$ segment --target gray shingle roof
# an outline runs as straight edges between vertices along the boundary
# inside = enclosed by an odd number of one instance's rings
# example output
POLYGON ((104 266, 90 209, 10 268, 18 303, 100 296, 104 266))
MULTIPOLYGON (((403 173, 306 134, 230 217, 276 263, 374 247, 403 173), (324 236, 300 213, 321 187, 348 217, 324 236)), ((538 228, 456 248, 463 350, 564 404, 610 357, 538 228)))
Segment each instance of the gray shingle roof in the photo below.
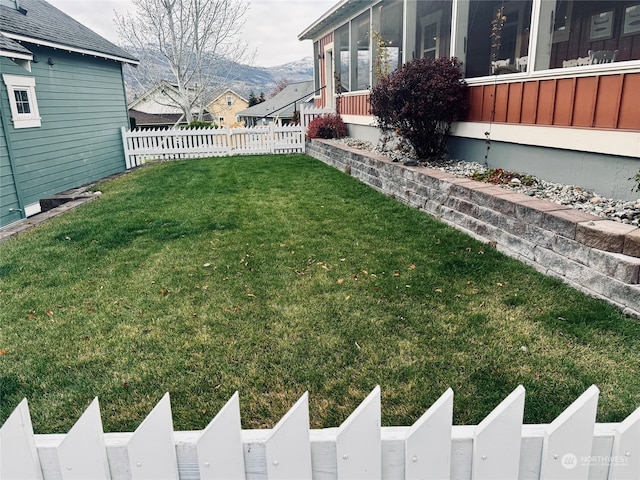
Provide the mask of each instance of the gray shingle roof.
POLYGON ((173 125, 182 119, 182 123, 186 124, 182 114, 151 114, 131 109, 129 111, 129 116, 135 119, 137 126, 162 125, 173 125))
POLYGON ((68 47, 72 50, 79 50, 91 52, 99 56, 121 59, 137 63, 137 59, 131 55, 43 0, 20 0, 20 6, 27 12, 24 13, 8 6, 0 6, 0 33, 18 35, 27 39, 33 43, 47 42, 61 46, 68 47))
POLYGON ((314 81, 307 81, 289 84, 280 92, 275 96, 249 108, 238 112, 237 115, 241 117, 270 117, 291 118, 294 111, 294 101, 296 109, 312 95, 314 91, 314 81))
POLYGON ((18 43, 6 37, 0 33, 0 50, 2 51, 16 53, 16 54, 31 55, 31 53, 29 50, 18 43))

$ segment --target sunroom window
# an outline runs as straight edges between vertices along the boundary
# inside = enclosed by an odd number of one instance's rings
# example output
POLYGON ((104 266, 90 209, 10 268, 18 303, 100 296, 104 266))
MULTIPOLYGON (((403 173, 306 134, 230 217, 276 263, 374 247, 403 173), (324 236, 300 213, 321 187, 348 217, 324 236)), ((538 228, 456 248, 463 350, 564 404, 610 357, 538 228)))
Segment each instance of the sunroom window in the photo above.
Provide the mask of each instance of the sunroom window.
POLYGON ((460 2, 461 7, 460 12, 460 25, 466 25, 466 34, 462 55, 464 59, 466 77, 470 78, 495 74, 504 74, 525 72, 528 68, 528 52, 530 40, 532 5, 532 0, 471 0, 467 2, 460 2))
POLYGON ((540 25, 553 23, 554 28, 553 32, 540 28, 538 35, 535 69, 540 70, 587 66, 640 59, 640 21, 640 1, 632 2, 615 2, 604 0, 548 0, 541 3, 540 25))
POLYGON ((320 57, 321 57, 319 44, 318 40, 313 43, 313 49, 314 55, 313 53, 314 63, 314 89, 316 93, 320 88, 320 57))
POLYGON ((349 24, 347 23, 335 31, 334 38, 334 50, 339 53, 335 57, 336 64, 335 66, 335 70, 338 75, 337 83, 340 87, 340 92, 348 92, 350 89, 350 61, 349 38, 349 24))
POLYGON ((351 63, 352 78, 354 83, 352 90, 365 90, 369 88, 370 84, 370 68, 371 64, 370 47, 370 11, 368 10, 352 20, 351 33, 352 37, 351 50, 352 54, 351 63))
POLYGON ((452 4, 451 0, 435 0, 427 2, 417 2, 415 18, 416 22, 415 29, 415 46, 413 51, 412 58, 429 58, 450 57, 451 29, 451 16, 452 4))
POLYGON ((7 88, 11 112, 13 125, 17 129, 22 128, 39 127, 41 123, 35 91, 35 78, 29 77, 3 74, 2 77, 7 88))
POLYGON ((375 77, 387 74, 395 70, 402 64, 403 58, 403 2, 397 0, 390 2, 382 2, 373 8, 373 26, 374 30, 373 37, 375 49, 374 52, 376 65, 374 65, 375 77))

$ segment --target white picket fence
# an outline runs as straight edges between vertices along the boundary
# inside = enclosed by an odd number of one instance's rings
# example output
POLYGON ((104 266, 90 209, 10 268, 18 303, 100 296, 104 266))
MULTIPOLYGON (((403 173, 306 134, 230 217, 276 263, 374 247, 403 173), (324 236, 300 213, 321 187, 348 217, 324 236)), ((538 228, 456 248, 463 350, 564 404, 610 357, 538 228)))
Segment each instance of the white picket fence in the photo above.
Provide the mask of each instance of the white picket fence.
POLYGON ((381 392, 378 386, 338 428, 309 429, 308 394, 304 394, 272 430, 241 430, 239 394, 233 396, 203 431, 174 432, 168 393, 133 433, 103 433, 98 401, 94 400, 67 434, 34 435, 26 399, 21 402, 0 429, 0 479, 125 480, 200 479, 204 480, 263 479, 331 479, 512 480, 640 480, 640 407, 621 423, 595 424, 599 390, 593 385, 550 424, 523 425, 525 389, 520 385, 477 426, 452 426, 453 394, 450 388, 411 427, 381 427, 381 392))
POLYGON ((236 128, 165 129, 137 130, 121 129, 127 170, 151 160, 166 160, 249 154, 305 153, 305 130, 301 125, 287 126, 276 126, 272 124, 262 127, 236 128))
POLYGON ((314 107, 302 106, 300 110, 300 121, 302 126, 306 132, 309 122, 315 118, 322 116, 336 113, 335 109, 331 108, 322 108, 314 107))

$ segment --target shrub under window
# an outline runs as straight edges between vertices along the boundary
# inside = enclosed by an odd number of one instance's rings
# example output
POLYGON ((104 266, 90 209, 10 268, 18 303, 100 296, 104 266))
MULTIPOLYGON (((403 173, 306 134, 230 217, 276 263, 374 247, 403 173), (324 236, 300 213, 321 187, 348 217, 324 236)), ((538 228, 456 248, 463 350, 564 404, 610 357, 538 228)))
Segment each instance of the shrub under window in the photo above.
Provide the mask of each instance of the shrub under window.
POLYGON ((380 128, 384 132, 395 132, 409 142, 420 159, 440 160, 446 153, 446 143, 452 122, 464 119, 468 110, 468 102, 466 94, 466 84, 461 76, 460 62, 454 58, 424 58, 414 60, 405 64, 393 73, 381 79, 373 90, 370 97, 371 113, 378 118, 380 128))

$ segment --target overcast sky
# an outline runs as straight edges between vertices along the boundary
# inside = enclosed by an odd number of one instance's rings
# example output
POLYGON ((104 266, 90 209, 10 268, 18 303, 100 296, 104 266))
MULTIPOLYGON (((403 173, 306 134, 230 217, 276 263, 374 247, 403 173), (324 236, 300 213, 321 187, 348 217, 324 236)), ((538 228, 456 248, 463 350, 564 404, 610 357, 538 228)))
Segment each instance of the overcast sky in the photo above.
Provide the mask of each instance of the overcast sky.
MULTIPOLYGON (((249 0, 250 7, 246 18, 245 39, 257 53, 254 63, 257 66, 276 66, 313 55, 313 51, 311 41, 299 41, 296 36, 336 4, 339 0, 249 0)), ((130 0, 47 0, 48 2, 109 40, 117 44, 121 43, 116 33, 114 23, 114 11, 123 14, 133 7, 130 0)))

